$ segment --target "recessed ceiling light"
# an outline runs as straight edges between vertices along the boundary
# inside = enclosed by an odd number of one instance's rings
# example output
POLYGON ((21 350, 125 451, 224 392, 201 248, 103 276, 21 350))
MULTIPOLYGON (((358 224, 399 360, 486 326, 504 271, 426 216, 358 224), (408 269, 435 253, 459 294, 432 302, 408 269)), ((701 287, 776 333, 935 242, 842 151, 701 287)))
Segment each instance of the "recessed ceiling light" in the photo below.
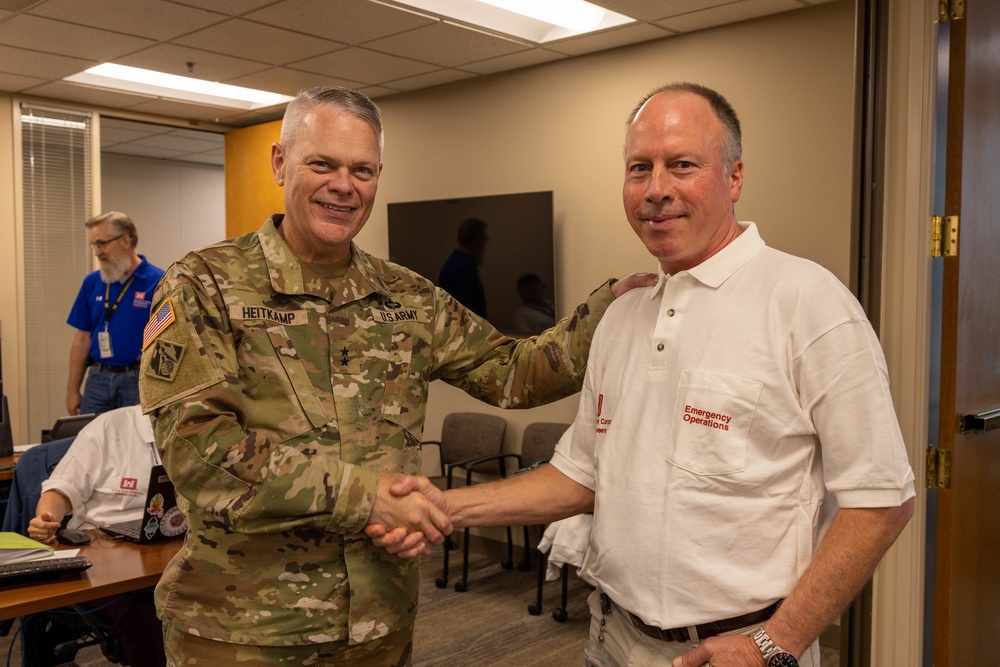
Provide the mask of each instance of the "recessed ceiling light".
POLYGON ((247 110, 254 110, 287 103, 293 99, 289 96, 209 81, 109 63, 105 63, 88 69, 83 72, 66 77, 65 81, 97 87, 156 96, 175 100, 247 110))
POLYGON ((582 0, 395 0, 396 3, 431 12, 485 28, 538 43, 542 43, 562 39, 633 22, 632 18, 582 0))

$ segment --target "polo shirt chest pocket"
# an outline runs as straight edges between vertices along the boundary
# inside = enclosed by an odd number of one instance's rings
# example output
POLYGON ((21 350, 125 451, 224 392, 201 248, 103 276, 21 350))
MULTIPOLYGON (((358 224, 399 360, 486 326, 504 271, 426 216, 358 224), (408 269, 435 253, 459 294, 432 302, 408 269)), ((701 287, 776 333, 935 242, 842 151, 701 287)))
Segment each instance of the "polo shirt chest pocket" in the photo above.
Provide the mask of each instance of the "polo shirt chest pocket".
POLYGON ((673 465, 699 475, 725 475, 745 471, 749 431, 763 387, 762 383, 745 378, 707 371, 686 370, 682 372, 678 382, 676 403, 672 417, 671 437, 668 442, 666 459, 673 465))

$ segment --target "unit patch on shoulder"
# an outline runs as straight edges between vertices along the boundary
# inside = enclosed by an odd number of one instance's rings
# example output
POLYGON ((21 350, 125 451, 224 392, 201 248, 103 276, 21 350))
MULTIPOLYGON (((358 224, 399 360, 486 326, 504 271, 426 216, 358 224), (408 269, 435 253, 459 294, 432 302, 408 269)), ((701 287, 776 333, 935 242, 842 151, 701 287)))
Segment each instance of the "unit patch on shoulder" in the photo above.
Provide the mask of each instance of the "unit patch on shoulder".
POLYGON ((146 374, 153 378, 169 382, 173 382, 176 377, 185 348, 184 345, 166 341, 156 340, 149 357, 150 361, 146 374))
POLYGON ((143 331, 143 340, 141 349, 144 351, 152 341, 156 339, 159 334, 175 321, 175 317, 172 305, 171 299, 168 297, 157 311, 153 313, 143 331))

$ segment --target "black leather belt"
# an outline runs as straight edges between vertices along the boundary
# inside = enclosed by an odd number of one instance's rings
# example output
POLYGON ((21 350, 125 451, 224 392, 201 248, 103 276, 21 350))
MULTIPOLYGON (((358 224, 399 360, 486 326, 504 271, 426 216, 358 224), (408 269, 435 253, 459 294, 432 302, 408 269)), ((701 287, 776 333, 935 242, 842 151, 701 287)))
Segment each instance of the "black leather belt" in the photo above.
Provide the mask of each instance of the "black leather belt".
MULTIPOLYGON (((765 609, 735 617, 701 624, 695 626, 699 640, 758 624, 764 623, 774 614, 783 600, 779 600, 765 609)), ((629 616, 635 628, 641 632, 655 639, 670 642, 687 642, 692 640, 688 627, 665 629, 649 625, 638 616, 618 606, 629 616)))
POLYGON ((140 367, 140 363, 118 366, 104 364, 97 362, 93 362, 93 366, 105 371, 112 372, 120 372, 137 371, 140 367))

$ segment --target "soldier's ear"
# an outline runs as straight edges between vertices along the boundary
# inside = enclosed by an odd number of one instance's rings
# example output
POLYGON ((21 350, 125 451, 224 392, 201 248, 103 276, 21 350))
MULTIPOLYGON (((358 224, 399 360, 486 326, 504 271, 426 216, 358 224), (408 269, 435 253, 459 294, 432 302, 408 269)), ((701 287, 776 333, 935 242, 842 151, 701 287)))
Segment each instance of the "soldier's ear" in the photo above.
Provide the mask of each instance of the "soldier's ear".
POLYGON ((283 187, 284 183, 284 171, 285 163, 283 146, 277 142, 273 142, 271 149, 271 164, 274 177, 276 183, 279 187, 283 187))

